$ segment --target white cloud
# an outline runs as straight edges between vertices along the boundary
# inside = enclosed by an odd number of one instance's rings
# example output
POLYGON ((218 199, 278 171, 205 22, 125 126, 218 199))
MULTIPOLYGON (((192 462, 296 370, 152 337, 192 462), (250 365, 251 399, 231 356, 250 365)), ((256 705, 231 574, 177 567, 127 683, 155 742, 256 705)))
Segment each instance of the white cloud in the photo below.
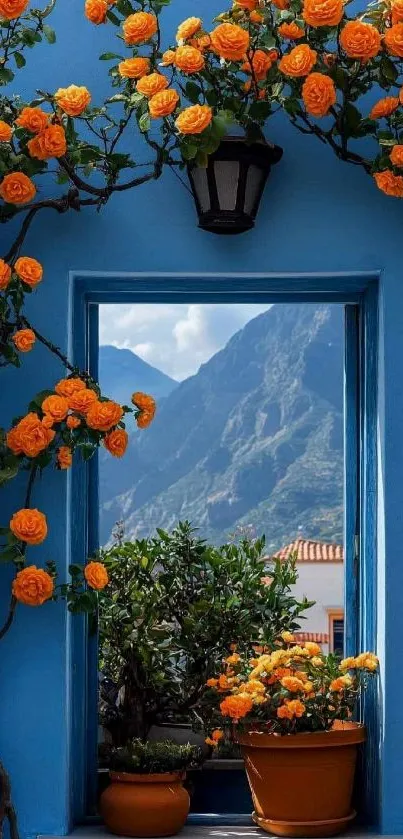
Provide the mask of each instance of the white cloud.
POLYGON ((197 372, 198 368, 226 344, 230 337, 251 319, 269 308, 269 305, 249 304, 110 304, 100 306, 100 343, 130 349, 146 361, 174 378, 181 380, 197 372))

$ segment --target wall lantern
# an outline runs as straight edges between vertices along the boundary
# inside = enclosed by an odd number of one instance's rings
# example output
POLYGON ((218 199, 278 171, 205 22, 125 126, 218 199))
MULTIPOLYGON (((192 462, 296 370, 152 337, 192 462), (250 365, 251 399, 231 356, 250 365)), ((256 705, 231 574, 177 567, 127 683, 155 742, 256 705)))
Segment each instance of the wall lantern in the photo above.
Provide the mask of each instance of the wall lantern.
POLYGON ((199 228, 218 234, 238 234, 253 228, 263 191, 272 166, 281 159, 283 151, 280 147, 258 142, 247 144, 244 139, 237 137, 227 137, 220 144, 219 148, 209 156, 207 169, 200 167, 193 163, 188 164, 188 173, 199 218, 199 228))

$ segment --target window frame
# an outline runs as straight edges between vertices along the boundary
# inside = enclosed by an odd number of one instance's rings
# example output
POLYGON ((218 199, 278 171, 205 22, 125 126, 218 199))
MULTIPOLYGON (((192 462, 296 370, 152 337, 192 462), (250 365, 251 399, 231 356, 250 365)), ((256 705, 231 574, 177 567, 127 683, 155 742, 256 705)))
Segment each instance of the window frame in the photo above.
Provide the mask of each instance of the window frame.
MULTIPOLYGON (((379 272, 344 272, 316 274, 231 274, 131 273, 70 272, 71 347, 74 364, 97 376, 98 338, 98 307, 100 303, 224 302, 229 303, 341 303, 345 305, 345 471, 344 479, 345 503, 345 655, 376 647, 376 570, 377 382, 378 304, 379 272)), ((97 672, 97 640, 89 637, 85 617, 74 622, 72 636, 72 727, 71 747, 72 761, 72 806, 74 822, 78 824, 93 818, 96 791, 95 752, 97 740, 97 721, 94 711, 97 701, 97 685, 92 673, 97 672)), ((98 512, 97 501, 98 474, 96 457, 88 463, 79 463, 74 472, 69 503, 75 526, 72 539, 72 562, 81 561, 97 547, 98 512)), ((374 749, 369 766, 364 763, 366 798, 365 806, 369 823, 375 826, 378 812, 379 757, 374 749)), ((376 744, 380 723, 376 695, 374 691, 367 696, 364 711, 366 722, 376 744)), ((226 816, 226 823, 237 823, 237 814, 226 816)), ((212 823, 223 823, 221 816, 212 823)))

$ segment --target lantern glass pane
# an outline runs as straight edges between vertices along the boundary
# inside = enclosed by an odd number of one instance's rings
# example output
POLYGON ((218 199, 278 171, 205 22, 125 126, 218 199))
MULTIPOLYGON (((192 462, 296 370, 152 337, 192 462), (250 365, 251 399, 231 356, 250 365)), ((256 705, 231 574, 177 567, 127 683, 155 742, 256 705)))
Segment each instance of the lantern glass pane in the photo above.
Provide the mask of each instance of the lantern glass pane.
POLYGON ((221 210, 235 210, 236 206, 240 166, 238 161, 229 161, 219 160, 214 162, 214 170, 218 197, 219 205, 221 210))
POLYGON ((210 208, 210 200, 207 177, 207 168, 196 167, 192 169, 192 176, 195 188, 202 212, 207 212, 210 208))
POLYGON ((262 180, 264 180, 265 174, 260 167, 254 165, 250 165, 248 171, 246 182, 244 209, 247 214, 253 215, 256 207, 256 203, 261 189, 262 180))

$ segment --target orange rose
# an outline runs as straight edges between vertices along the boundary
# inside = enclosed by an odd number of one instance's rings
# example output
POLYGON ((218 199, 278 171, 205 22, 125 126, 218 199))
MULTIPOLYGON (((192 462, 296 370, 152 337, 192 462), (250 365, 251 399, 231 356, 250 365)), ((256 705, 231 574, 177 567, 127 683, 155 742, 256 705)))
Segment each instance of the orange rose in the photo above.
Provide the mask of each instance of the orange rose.
POLYGON ((185 109, 180 113, 175 122, 175 125, 179 132, 183 134, 200 134, 209 126, 212 120, 212 109, 206 105, 195 105, 185 109))
POLYGON ((251 22, 257 25, 261 25, 263 22, 263 17, 260 13, 256 11, 252 11, 250 14, 249 18, 250 22, 251 22))
POLYGON ((291 709, 290 710, 287 703, 286 703, 282 705, 277 709, 277 717, 280 719, 285 719, 292 720, 294 717, 294 715, 291 709))
POLYGON ((2 259, 0 259, 0 290, 5 290, 10 282, 11 276, 11 267, 2 259))
POLYGON ((12 136, 12 127, 2 120, 0 120, 0 142, 9 142, 12 136))
POLYGON ((36 259, 29 257, 19 257, 15 264, 14 269, 18 276, 24 283, 32 288, 39 284, 41 282, 43 275, 43 269, 41 264, 36 259))
POLYGON ((290 700, 287 704, 289 711, 292 713, 293 717, 299 718, 302 717, 306 709, 305 705, 301 701, 297 700, 290 700))
POLYGON ((47 535, 47 524, 45 515, 36 509, 25 508, 15 512, 10 521, 9 526, 12 532, 17 539, 31 545, 41 544, 45 539, 47 535))
POLYGON ((16 331, 13 336, 12 340, 18 350, 23 353, 31 351, 34 345, 36 339, 35 334, 32 329, 22 329, 16 331))
POLYGON ((150 63, 148 58, 140 57, 136 57, 132 58, 129 58, 119 63, 118 70, 120 76, 127 78, 141 79, 144 76, 149 72, 150 63))
POLYGON ((106 15, 108 8, 108 3, 104 0, 85 0, 85 15, 89 21, 97 25, 101 24, 106 22, 106 15))
POLYGON ((103 443, 106 449, 114 456, 119 458, 123 456, 127 448, 129 438, 127 432, 123 429, 116 429, 105 436, 103 443))
POLYGON ((72 452, 69 446, 61 446, 57 451, 57 465, 60 470, 64 470, 70 468, 72 464, 72 452))
POLYGON ((384 42, 387 48, 388 52, 395 56, 402 58, 403 56, 403 23, 397 23, 385 31, 384 42))
POLYGON ((147 428, 153 420, 154 414, 148 411, 143 411, 136 417, 136 421, 138 428, 143 429, 147 428))
POLYGON ((154 71, 153 73, 142 77, 136 84, 136 88, 138 92, 150 98, 168 87, 169 83, 168 79, 163 75, 154 71))
POLYGON ((190 17, 182 22, 179 26, 177 30, 176 37, 177 42, 186 40, 193 37, 194 34, 200 30, 202 22, 200 18, 196 17, 190 17))
POLYGON ((293 48, 288 54, 284 55, 278 65, 280 70, 286 75, 294 77, 300 77, 307 76, 311 71, 317 59, 317 52, 313 50, 306 44, 302 44, 293 48))
POLYGON ((316 657, 320 655, 321 653, 321 646, 315 642, 311 642, 307 641, 304 645, 304 649, 308 651, 310 656, 312 657, 316 657))
POLYGON ((281 680, 281 685, 287 690, 292 693, 301 691, 305 688, 302 680, 292 676, 285 677, 281 680))
POLYGON ((390 196, 401 198, 403 197, 403 176, 393 174, 392 170, 386 170, 384 171, 375 173, 374 178, 378 188, 386 194, 390 196))
POLYGON ((277 7, 280 10, 285 10, 289 8, 289 0, 272 0, 273 5, 277 7))
POLYGON ((15 122, 16 125, 29 131, 36 134, 42 131, 47 127, 49 120, 49 115, 44 112, 39 108, 33 107, 24 107, 15 122))
POLYGON ((290 24, 285 22, 278 27, 278 32, 282 38, 292 40, 297 40, 305 36, 305 32, 293 20, 290 24))
POLYGON ((66 396, 64 397, 69 398, 78 391, 86 389, 86 385, 80 378, 76 377, 72 377, 63 379, 58 382, 55 387, 55 391, 61 396, 66 396))
POLYGON ((61 422, 66 418, 69 408, 69 402, 65 397, 58 395, 50 395, 44 399, 41 405, 41 408, 44 414, 48 414, 57 422, 61 422))
POLYGON ((54 426, 55 422, 54 418, 49 414, 45 414, 41 421, 42 425, 46 428, 51 428, 54 426))
POLYGON ((302 98, 308 113, 316 117, 323 117, 327 115, 330 109, 336 102, 336 89, 333 81, 329 76, 316 72, 314 72, 307 76, 302 88, 302 98))
POLYGON ((158 93, 149 100, 149 108, 150 116, 155 119, 169 115, 175 110, 179 101, 179 96, 176 90, 172 89, 168 89, 158 93))
POLYGON ((200 50, 195 47, 189 46, 181 46, 176 50, 175 57, 175 65, 183 72, 189 74, 199 72, 204 66, 205 62, 202 54, 200 50))
POLYGON ((82 388, 84 389, 79 389, 72 393, 72 395, 68 397, 68 405, 70 409, 86 416, 91 406, 99 399, 95 391, 89 388, 82 388))
POLYGON ((20 17, 25 11, 28 5, 29 0, 0 0, 0 17, 10 20, 20 17))
POLYGON ((38 569, 35 565, 31 565, 24 568, 17 573, 12 585, 12 593, 16 600, 28 606, 39 606, 52 597, 54 586, 53 578, 47 572, 42 569, 38 569))
POLYGON ((78 417, 71 415, 70 414, 67 418, 66 423, 67 427, 71 430, 73 430, 77 428, 81 425, 81 419, 78 417))
POLYGON ((100 431, 108 431, 115 426, 116 426, 122 417, 123 413, 122 407, 119 404, 112 400, 108 400, 104 401, 96 401, 92 403, 87 413, 86 421, 88 426, 93 429, 100 431))
POLYGON ((156 408, 156 404, 154 398, 148 394, 141 392, 134 392, 131 398, 132 404, 141 410, 146 410, 155 412, 156 408))
POLYGON ((109 581, 108 573, 105 567, 101 562, 91 561, 84 568, 84 576, 88 584, 92 589, 101 590, 106 587, 109 581))
POLYGON ((371 24, 362 22, 358 21, 348 21, 342 30, 340 36, 340 45, 348 57, 365 61, 378 55, 381 48, 381 36, 377 29, 371 24))
POLYGON ((73 117, 78 116, 87 108, 91 101, 91 95, 85 86, 77 86, 73 84, 66 88, 59 88, 54 95, 57 105, 68 115, 73 117))
POLYGON ((393 146, 390 156, 390 160, 394 166, 401 167, 403 166, 403 145, 397 144, 393 146))
POLYGON ((396 110, 399 105, 399 97, 385 97, 380 100, 373 106, 369 116, 370 116, 370 119, 379 119, 389 117, 396 110))
POLYGON ((162 66, 169 66, 173 64, 175 59, 175 51, 173 50, 168 50, 163 53, 161 63, 162 66))
POLYGON ((245 9, 249 11, 254 11, 256 8, 258 0, 236 0, 236 5, 241 8, 245 9))
POLYGON ((194 46, 202 52, 208 50, 211 44, 211 37, 207 34, 197 36, 189 41, 189 45, 194 46))
POLYGON ((213 688, 213 687, 217 687, 218 683, 218 680, 215 678, 209 678, 206 683, 206 686, 213 688))
POLYGON ((392 0, 391 6, 392 18, 392 24, 397 24, 395 23, 403 22, 403 0, 392 0))
POLYGON ((314 27, 327 26, 337 26, 340 22, 343 16, 343 0, 304 0, 303 7, 303 18, 307 24, 314 27))
POLYGON ((35 412, 30 412, 15 426, 8 432, 6 440, 9 448, 16 454, 24 454, 28 457, 37 457, 41 452, 45 450, 55 437, 55 432, 51 429, 46 427, 35 412))
POLYGON ((211 738, 214 742, 218 742, 224 738, 224 732, 220 729, 216 729, 212 732, 211 737, 211 738))
POLYGON ((253 68, 253 74, 256 80, 261 80, 265 79, 267 74, 273 63, 274 56, 277 57, 277 52, 267 53, 262 50, 258 49, 252 54, 248 55, 247 59, 242 65, 241 69, 247 73, 252 73, 253 68))
POLYGON ((30 178, 22 172, 16 172, 5 175, 0 184, 0 195, 5 202, 18 205, 28 203, 34 199, 36 192, 36 187, 30 178))
POLYGON ((30 156, 42 160, 46 160, 54 157, 59 158, 65 155, 67 148, 65 131, 61 125, 57 125, 51 124, 41 132, 28 141, 27 145, 30 156))
POLYGON ((222 23, 214 29, 211 35, 211 44, 214 51, 222 58, 233 61, 241 61, 249 48, 249 33, 236 24, 226 23, 222 23))
POLYGON ((126 18, 123 24, 123 33, 126 44, 131 45, 148 42, 157 31, 157 19, 155 15, 151 13, 141 11, 130 15, 126 18))
POLYGON ((220 704, 220 708, 222 716, 227 716, 236 721, 246 716, 253 708, 253 701, 250 696, 232 695, 225 698, 220 704))

